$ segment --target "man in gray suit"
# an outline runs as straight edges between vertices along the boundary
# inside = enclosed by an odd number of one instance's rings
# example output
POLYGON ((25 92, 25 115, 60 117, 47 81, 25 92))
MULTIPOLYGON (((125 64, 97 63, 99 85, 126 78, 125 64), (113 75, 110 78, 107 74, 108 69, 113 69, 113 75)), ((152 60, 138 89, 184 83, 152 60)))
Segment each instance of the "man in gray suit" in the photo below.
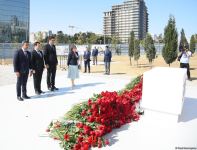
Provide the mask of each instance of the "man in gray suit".
POLYGON ((105 69, 105 73, 103 74, 109 75, 110 73, 110 64, 112 56, 111 49, 110 51, 109 46, 106 46, 106 48, 104 52, 104 57, 105 69))

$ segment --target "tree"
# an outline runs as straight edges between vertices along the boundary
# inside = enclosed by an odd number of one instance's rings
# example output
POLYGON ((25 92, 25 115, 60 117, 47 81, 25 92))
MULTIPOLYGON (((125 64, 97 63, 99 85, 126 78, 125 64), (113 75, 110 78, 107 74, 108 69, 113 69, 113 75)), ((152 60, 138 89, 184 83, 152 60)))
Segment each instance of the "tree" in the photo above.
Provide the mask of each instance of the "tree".
POLYGON ((159 34, 158 39, 159 43, 163 43, 163 38, 162 34, 159 34))
POLYGON ((80 33, 75 34, 74 37, 76 44, 83 45, 81 44, 86 44, 86 33, 78 32, 80 33))
POLYGON ((119 43, 118 38, 115 34, 113 37, 112 35, 111 45, 112 43, 112 51, 113 49, 118 56, 120 54, 118 44, 119 43))
POLYGON ((134 60, 137 61, 137 67, 138 65, 138 61, 140 57, 140 41, 137 39, 135 39, 134 42, 134 51, 133 56, 134 54, 134 60))
POLYGON ((188 42, 185 36, 184 29, 181 30, 181 35, 179 47, 179 51, 182 51, 184 49, 182 48, 187 48, 188 50, 189 46, 188 42))
POLYGON ((194 35, 192 35, 190 41, 190 50, 193 54, 195 51, 196 47, 196 43, 194 35))
POLYGON ((172 16, 170 16, 168 23, 169 24, 165 27, 164 32, 164 46, 162 50, 162 55, 166 63, 170 66, 170 64, 176 60, 178 53, 177 49, 178 45, 178 34, 177 32, 175 18, 172 16))
POLYGON ((197 44, 197 34, 195 34, 195 40, 197 44))
POLYGON ((43 39, 43 35, 41 31, 37 32, 37 34, 35 36, 35 41, 42 41, 43 39))
POLYGON ((70 39, 69 35, 65 34, 64 36, 64 40, 66 44, 68 44, 70 40, 70 39))
POLYGON ((146 36, 145 43, 145 47, 144 45, 146 56, 147 57, 150 64, 152 64, 152 62, 155 58, 156 54, 156 50, 154 44, 154 42, 150 34, 147 34, 146 36))
POLYGON ((89 32, 87 32, 87 40, 86 38, 87 43, 92 44, 96 44, 97 37, 95 33, 89 32))
POLYGON ((133 58, 134 49, 134 45, 135 35, 133 30, 130 34, 129 43, 129 49, 128 53, 130 60, 130 65, 132 65, 131 60, 132 56, 133 58))
POLYGON ((65 37, 63 32, 62 31, 58 31, 57 34, 56 39, 56 43, 65 43, 65 37))

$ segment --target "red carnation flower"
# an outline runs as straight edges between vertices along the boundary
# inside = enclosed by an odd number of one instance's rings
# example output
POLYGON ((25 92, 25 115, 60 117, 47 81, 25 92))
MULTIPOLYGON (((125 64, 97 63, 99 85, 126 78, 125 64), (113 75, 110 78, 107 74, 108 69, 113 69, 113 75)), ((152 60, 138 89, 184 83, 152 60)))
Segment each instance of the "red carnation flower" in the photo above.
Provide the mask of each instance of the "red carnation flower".
POLYGON ((70 137, 68 134, 65 134, 64 137, 65 141, 69 141, 70 137))
POLYGON ((83 123, 80 122, 75 125, 79 128, 83 128, 83 123))
POLYGON ((109 140, 107 138, 105 141, 105 145, 109 145, 109 140))

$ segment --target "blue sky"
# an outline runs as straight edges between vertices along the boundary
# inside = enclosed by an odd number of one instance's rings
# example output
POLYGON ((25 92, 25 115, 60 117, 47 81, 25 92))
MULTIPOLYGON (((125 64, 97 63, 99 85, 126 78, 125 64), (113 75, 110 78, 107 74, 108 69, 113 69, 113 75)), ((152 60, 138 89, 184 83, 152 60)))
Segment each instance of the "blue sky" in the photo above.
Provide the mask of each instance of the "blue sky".
MULTIPOLYGON (((45 1, 35 0, 31 0, 30 21, 30 31, 33 32, 47 30, 52 30, 54 33, 58 30, 62 30, 63 32, 68 34, 77 32, 82 31, 82 32, 91 31, 97 33, 102 33, 103 27, 103 12, 111 10, 111 6, 115 4, 122 4, 125 0, 49 0, 45 1), (72 29, 68 27, 69 25, 76 26, 72 29)), ((163 33, 164 28, 168 21, 170 13, 176 18, 177 28, 180 35, 181 28, 184 28, 187 37, 190 38, 191 34, 197 33, 197 17, 196 12, 197 4, 197 0, 145 0, 146 4, 148 8, 149 18, 149 31, 152 35, 157 34, 163 33)))

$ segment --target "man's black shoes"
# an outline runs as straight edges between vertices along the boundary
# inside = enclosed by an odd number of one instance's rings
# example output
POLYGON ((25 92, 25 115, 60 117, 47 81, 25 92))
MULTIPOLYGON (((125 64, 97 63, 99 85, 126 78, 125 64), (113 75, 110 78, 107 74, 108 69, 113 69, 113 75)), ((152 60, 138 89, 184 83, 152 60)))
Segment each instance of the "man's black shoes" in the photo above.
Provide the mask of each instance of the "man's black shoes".
POLYGON ((37 95, 40 95, 42 93, 38 91, 35 91, 36 96, 37 95))
POLYGON ((42 94, 46 93, 42 91, 42 90, 38 91, 42 94))
POLYGON ((55 87, 52 89, 56 90, 60 90, 58 88, 55 87))
POLYGON ((30 99, 30 97, 26 95, 21 98, 25 99, 30 99))
POLYGON ((58 88, 54 87, 49 87, 48 90, 52 91, 56 90, 60 90, 58 88))
POLYGON ((54 91, 54 89, 50 87, 48 87, 49 92, 50 91, 54 91))
POLYGON ((17 100, 21 101, 25 100, 21 97, 19 96, 18 95, 17 100))

